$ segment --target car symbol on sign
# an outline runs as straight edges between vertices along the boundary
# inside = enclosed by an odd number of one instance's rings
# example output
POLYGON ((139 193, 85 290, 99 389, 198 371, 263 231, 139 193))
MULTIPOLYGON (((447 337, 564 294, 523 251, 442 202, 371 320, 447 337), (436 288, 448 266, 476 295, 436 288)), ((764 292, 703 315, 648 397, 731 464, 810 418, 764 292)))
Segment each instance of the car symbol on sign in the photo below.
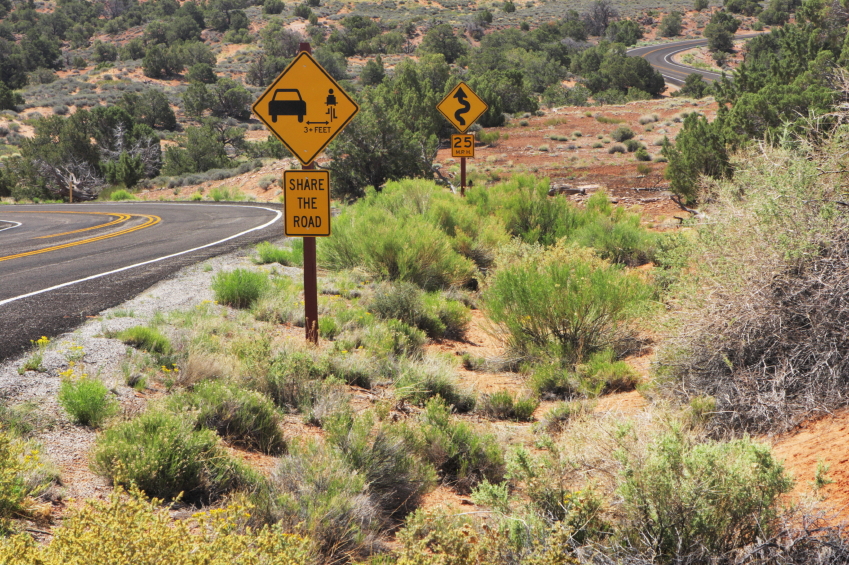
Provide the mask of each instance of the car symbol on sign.
POLYGON ((276 89, 271 100, 268 104, 268 112, 271 117, 272 121, 276 123, 278 116, 297 116, 299 122, 303 122, 303 119, 307 111, 306 106, 306 102, 302 100, 299 90, 295 89, 276 89))

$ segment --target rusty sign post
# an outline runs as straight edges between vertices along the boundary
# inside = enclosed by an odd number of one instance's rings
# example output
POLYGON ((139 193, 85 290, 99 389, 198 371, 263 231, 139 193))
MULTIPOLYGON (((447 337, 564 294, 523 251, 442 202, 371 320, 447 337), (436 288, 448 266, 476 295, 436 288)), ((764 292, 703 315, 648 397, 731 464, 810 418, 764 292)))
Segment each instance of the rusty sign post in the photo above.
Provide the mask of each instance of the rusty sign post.
POLYGON ((474 157, 474 136, 470 134, 465 134, 468 128, 482 115, 488 110, 488 105, 465 83, 461 81, 436 107, 462 135, 452 135, 452 156, 461 158, 461 195, 465 197, 466 175, 466 157, 474 157), (462 144, 455 147, 455 143, 462 144), (469 155, 469 146, 472 150, 469 155))
POLYGON ((302 170, 284 171, 284 229, 287 236, 304 237, 304 295, 306 340, 318 344, 319 331, 318 322, 316 237, 330 236, 330 172, 316 169, 314 160, 350 121, 359 110, 359 106, 353 100, 312 56, 310 43, 300 43, 298 55, 255 102, 252 107, 253 112, 302 164, 302 170))

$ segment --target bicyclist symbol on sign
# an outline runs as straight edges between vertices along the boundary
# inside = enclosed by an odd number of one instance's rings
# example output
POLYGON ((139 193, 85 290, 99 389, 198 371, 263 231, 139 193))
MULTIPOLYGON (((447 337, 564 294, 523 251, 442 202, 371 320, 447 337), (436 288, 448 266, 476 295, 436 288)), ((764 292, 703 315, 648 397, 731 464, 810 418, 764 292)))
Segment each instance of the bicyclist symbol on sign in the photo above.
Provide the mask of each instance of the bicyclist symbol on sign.
POLYGON ((325 104, 328 106, 326 113, 328 115, 328 119, 331 124, 336 117, 336 108, 337 100, 332 87, 329 91, 325 104))

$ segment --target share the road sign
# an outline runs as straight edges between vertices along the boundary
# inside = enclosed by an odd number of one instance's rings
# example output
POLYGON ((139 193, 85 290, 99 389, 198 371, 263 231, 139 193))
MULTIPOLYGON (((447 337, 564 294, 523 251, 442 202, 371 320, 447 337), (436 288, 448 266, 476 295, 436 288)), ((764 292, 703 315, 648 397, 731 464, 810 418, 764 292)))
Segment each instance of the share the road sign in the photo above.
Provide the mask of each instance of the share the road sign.
POLYGON ((331 236, 330 203, 330 172, 326 170, 286 170, 283 175, 284 185, 284 231, 287 236, 304 237, 331 236))
POLYGON ((301 52, 256 101, 252 107, 253 112, 266 126, 304 165, 311 163, 349 122, 359 110, 358 106, 338 84, 318 63, 308 52, 301 52))
POLYGON ((488 110, 488 105, 478 96, 474 92, 466 83, 461 82, 437 105, 437 109, 454 125, 457 130, 463 133, 482 115, 488 110))

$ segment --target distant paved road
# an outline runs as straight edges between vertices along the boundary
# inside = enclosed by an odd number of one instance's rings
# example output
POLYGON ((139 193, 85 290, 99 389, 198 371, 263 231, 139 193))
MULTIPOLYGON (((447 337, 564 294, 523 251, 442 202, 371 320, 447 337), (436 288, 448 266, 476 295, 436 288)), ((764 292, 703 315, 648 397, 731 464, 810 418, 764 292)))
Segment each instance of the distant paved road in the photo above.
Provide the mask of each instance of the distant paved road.
POLYGON ((30 341, 44 335, 52 337, 75 327, 88 317, 127 300, 184 266, 263 240, 282 235, 280 206, 272 204, 162 203, 123 202, 64 205, 0 206, 0 360, 30 348, 30 341))
MULTIPOLYGON (((682 86, 687 76, 694 73, 702 75, 704 79, 710 82, 720 79, 722 74, 675 63, 672 59, 673 55, 696 47, 707 45, 707 39, 696 39, 636 48, 628 50, 628 55, 643 57, 657 70, 662 74, 668 83, 678 86, 682 86)), ((735 40, 746 39, 756 36, 760 34, 735 35, 735 40)))

